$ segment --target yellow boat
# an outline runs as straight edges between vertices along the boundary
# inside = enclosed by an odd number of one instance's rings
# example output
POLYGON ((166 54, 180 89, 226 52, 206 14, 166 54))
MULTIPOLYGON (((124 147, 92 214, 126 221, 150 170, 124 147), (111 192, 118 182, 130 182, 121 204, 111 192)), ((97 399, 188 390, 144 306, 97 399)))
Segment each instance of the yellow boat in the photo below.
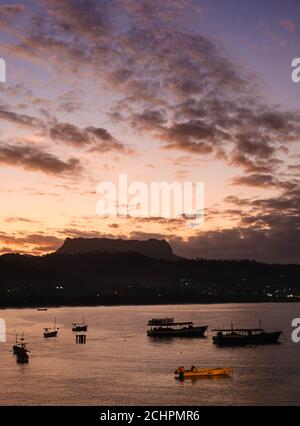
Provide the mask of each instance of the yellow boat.
POLYGON ((225 377, 229 377, 232 373, 232 368, 216 368, 212 369, 202 368, 198 368, 194 366, 192 366, 190 370, 187 370, 182 366, 176 369, 174 373, 176 377, 175 378, 183 380, 183 379, 188 378, 204 377, 209 378, 225 377))

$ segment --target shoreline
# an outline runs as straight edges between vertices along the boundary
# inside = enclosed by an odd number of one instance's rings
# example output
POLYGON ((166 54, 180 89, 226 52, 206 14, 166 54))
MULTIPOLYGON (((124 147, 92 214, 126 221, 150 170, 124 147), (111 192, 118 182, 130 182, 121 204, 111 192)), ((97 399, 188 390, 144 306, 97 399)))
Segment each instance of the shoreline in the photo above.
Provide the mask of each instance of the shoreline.
POLYGON ((27 304, 22 306, 14 305, 0 306, 0 310, 17 309, 32 309, 45 308, 49 309, 54 308, 65 308, 88 307, 119 307, 128 306, 126 307, 135 306, 164 306, 168 305, 172 306, 181 305, 214 305, 247 304, 296 304, 300 302, 300 300, 279 300, 275 301, 263 300, 253 300, 243 301, 234 299, 230 301, 226 300, 222 301, 218 300, 219 301, 191 301, 183 302, 178 301, 174 302, 170 301, 163 301, 160 303, 104 303, 100 304, 84 303, 66 303, 50 304, 46 305, 42 304, 27 304))

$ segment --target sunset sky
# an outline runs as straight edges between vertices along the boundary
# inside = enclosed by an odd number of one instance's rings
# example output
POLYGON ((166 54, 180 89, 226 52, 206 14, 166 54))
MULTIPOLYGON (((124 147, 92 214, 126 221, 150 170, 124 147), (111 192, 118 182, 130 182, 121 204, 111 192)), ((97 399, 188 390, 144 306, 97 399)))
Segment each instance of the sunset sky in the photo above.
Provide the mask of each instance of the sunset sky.
POLYGON ((92 237, 103 236, 146 239, 151 237, 168 239, 177 254, 191 257, 228 258, 247 258, 273 262, 300 262, 300 226, 300 85, 291 81, 291 60, 300 56, 300 8, 298 0, 85 0, 12 1, 0 1, 0 56, 7 62, 7 83, 0 85, 0 252, 43 254, 57 249, 67 237, 92 237), (187 228, 185 217, 171 220, 160 218, 101 218, 96 215, 97 184, 104 180, 116 181, 119 173, 126 173, 131 181, 200 181, 205 183, 205 223, 199 228, 187 228))

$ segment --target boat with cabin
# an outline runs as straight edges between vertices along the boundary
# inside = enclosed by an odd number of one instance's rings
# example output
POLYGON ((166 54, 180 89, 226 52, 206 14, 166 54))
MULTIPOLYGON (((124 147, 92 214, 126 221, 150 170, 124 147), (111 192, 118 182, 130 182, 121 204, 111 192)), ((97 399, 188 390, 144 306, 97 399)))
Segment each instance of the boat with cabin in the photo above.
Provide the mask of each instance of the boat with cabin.
POLYGON ((82 322, 77 323, 73 323, 72 326, 72 331, 75 332, 80 332, 87 331, 88 326, 84 319, 84 316, 82 322))
POLYGON ((22 333, 22 336, 19 340, 18 338, 18 334, 16 333, 15 337, 16 335, 15 345, 13 345, 13 354, 16 355, 20 353, 23 353, 23 349, 26 348, 27 344, 28 343, 25 343, 24 333, 22 333))
POLYGON ((211 378, 230 377, 234 369, 230 368, 214 368, 210 369, 206 368, 198 368, 194 366, 191 367, 191 369, 187 370, 182 366, 176 369, 174 373, 176 379, 183 380, 187 378, 211 378))
POLYGON ((195 326, 193 322, 182 322, 184 321, 175 322, 174 318, 156 318, 149 320, 148 324, 147 324, 150 329, 148 329, 147 334, 150 337, 197 337, 205 337, 205 333, 208 326, 195 326))
POLYGON ((278 340, 282 332, 280 331, 274 331, 268 332, 264 330, 261 326, 261 322, 259 322, 259 328, 234 328, 232 323, 230 329, 216 329, 212 330, 214 334, 213 339, 213 343, 219 346, 236 346, 259 345, 266 345, 275 344, 279 343, 278 340))
POLYGON ((25 341, 24 334, 22 334, 22 336, 20 339, 13 348, 14 350, 14 354, 16 355, 17 359, 17 363, 28 363, 29 361, 29 355, 27 355, 31 352, 27 349, 27 344, 25 341))
POLYGON ((59 328, 56 327, 56 318, 55 316, 54 323, 54 327, 52 328, 44 328, 44 338, 48 338, 57 337, 58 332, 59 328))

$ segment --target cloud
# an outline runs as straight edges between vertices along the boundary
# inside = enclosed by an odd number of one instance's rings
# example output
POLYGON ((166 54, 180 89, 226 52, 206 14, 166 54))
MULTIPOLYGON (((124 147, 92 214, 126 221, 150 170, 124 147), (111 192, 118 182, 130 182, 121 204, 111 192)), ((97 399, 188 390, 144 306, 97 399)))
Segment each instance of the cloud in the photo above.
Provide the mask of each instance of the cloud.
POLYGON ((198 2, 196 4, 189 0, 178 0, 175 2, 172 0, 165 0, 162 2, 159 0, 154 0, 150 2, 144 0, 140 1, 128 0, 122 0, 118 3, 123 6, 130 14, 135 16, 142 26, 154 25, 155 22, 158 28, 162 25, 172 25, 179 24, 183 18, 184 19, 190 18, 194 15, 197 19, 205 14, 205 6, 198 2))
POLYGON ((292 190, 300 187, 300 180, 291 179, 287 180, 280 180, 269 174, 251 174, 249 175, 237 177, 232 180, 232 185, 247 186, 258 187, 273 188, 281 190, 282 189, 287 189, 292 190))
POLYGON ((14 124, 17 124, 23 126, 30 127, 34 127, 38 125, 39 120, 33 117, 23 114, 19 114, 9 110, 6 107, 0 106, 0 119, 5 120, 14 124))
POLYGON ((23 4, 4 4, 0 5, 0 15, 3 16, 10 16, 14 17, 15 15, 20 13, 24 11, 25 7, 25 5, 23 4))
POLYGON ((60 231, 59 229, 58 234, 62 235, 65 239, 67 237, 74 238, 115 238, 112 234, 100 232, 98 231, 78 229, 79 228, 66 228, 61 230, 60 231))
POLYGON ((28 170, 35 171, 40 171, 47 174, 56 175, 69 175, 78 174, 81 170, 81 166, 78 159, 72 158, 66 161, 60 159, 54 155, 42 149, 38 148, 32 144, 26 144, 8 143, 0 142, 0 164, 16 167, 21 167, 28 170))
POLYGON ((30 223, 35 224, 40 222, 38 221, 22 217, 5 217, 3 220, 8 223, 30 223))
POLYGON ((38 233, 28 234, 21 233, 17 234, 7 234, 0 231, 0 243, 9 245, 5 248, 2 248, 1 252, 24 252, 22 253, 31 252, 38 254, 44 252, 52 251, 58 248, 64 240, 55 236, 49 235, 42 232, 38 233))
POLYGON ((25 8, 26 8, 24 4, 4 4, 0 5, 0 21, 1 25, 5 27, 12 23, 12 22, 18 14, 19 15, 24 12, 25 8))
POLYGON ((142 113, 139 113, 133 114, 131 118, 132 122, 132 126, 135 127, 139 128, 141 130, 149 130, 156 129, 162 126, 167 123, 167 118, 165 112, 162 110, 145 109, 142 113))
POLYGON ((75 90, 70 90, 59 96, 57 100, 58 104, 58 110, 64 112, 71 113, 79 111, 83 106, 82 102, 83 92, 82 90, 77 90, 73 89, 75 90))
POLYGON ((193 258, 197 257, 226 259, 254 259, 260 261, 271 262, 300 263, 300 256, 297 247, 300 243, 300 218, 299 214, 300 196, 299 188, 291 190, 286 190, 279 196, 267 198, 242 198, 234 196, 227 196, 223 201, 239 208, 229 210, 223 208, 221 212, 217 210, 217 214, 224 216, 228 210, 230 217, 233 211, 237 210, 238 223, 235 227, 205 231, 200 230, 194 235, 186 239, 174 235, 168 238, 176 254, 193 258))
POLYGON ((113 229, 117 229, 121 226, 120 225, 116 223, 111 223, 113 224, 109 224, 108 227, 113 229))
POLYGON ((165 146, 166 149, 179 149, 200 154, 208 154, 213 152, 214 145, 218 143, 218 139, 222 137, 223 133, 215 128, 216 127, 207 124, 201 120, 190 120, 189 122, 177 123, 170 127, 163 129, 159 136, 163 140, 167 142, 165 146))
POLYGON ((271 175, 265 174, 252 174, 250 175, 237 177, 233 179, 232 183, 235 185, 249 186, 258 187, 276 187, 278 183, 276 179, 271 175))
POLYGON ((160 240, 165 238, 161 236, 163 235, 162 234, 158 232, 151 232, 151 233, 140 231, 135 230, 130 233, 130 238, 136 240, 142 240, 155 239, 159 239, 160 240))
POLYGON ((49 127, 48 133, 49 131, 49 136, 52 140, 56 140, 62 142, 74 145, 83 145, 90 142, 87 134, 79 129, 75 126, 69 123, 56 123, 49 127))
POLYGON ((282 19, 280 22, 281 26, 290 33, 294 33, 296 29, 296 26, 293 20, 289 19, 282 19))
MULTIPOLYGON (((300 140, 300 113, 285 111, 263 101, 256 78, 231 59, 224 56, 221 45, 207 36, 177 30, 187 15, 202 15, 203 8, 196 7, 192 1, 182 0, 178 2, 141 1, 117 0, 110 2, 90 0, 84 3, 74 0, 59 1, 55 0, 42 6, 43 14, 34 15, 38 25, 34 25, 23 37, 16 49, 26 55, 30 55, 37 59, 47 58, 52 66, 59 65, 60 72, 68 67, 73 72, 88 68, 93 74, 95 82, 103 82, 118 95, 118 100, 109 115, 141 131, 150 131, 163 143, 165 148, 200 155, 209 155, 235 166, 243 168, 246 173, 275 173, 280 149, 286 149, 287 143, 300 140), (116 9, 118 18, 126 21, 126 26, 120 26, 116 14, 116 9)), ((80 144, 91 136, 87 129, 68 128, 71 137, 65 136, 62 123, 51 130, 52 136, 64 137, 68 143, 80 144)), ((109 145, 108 140, 94 148, 104 153, 110 148, 127 152, 117 140, 109 145)), ((66 104, 73 108, 73 104, 67 100, 66 104)))
POLYGON ((300 259, 297 248, 300 241, 300 229, 288 228, 266 230, 256 229, 255 227, 249 228, 238 228, 226 229, 200 233, 197 235, 189 238, 185 241, 179 238, 175 238, 170 241, 175 253, 179 255, 185 255, 192 258, 201 257, 215 259, 254 259, 260 261, 270 262, 299 263, 300 259))
POLYGON ((27 127, 37 131, 55 141, 75 146, 76 147, 83 147, 89 144, 93 150, 105 153, 103 152, 115 151, 125 153, 132 153, 132 151, 123 144, 115 139, 105 128, 90 126, 82 129, 70 123, 64 122, 59 122, 57 119, 46 114, 47 118, 46 120, 39 118, 14 112, 3 105, 0 109, 0 119, 19 125, 27 127))
POLYGON ((31 89, 26 88, 23 83, 18 82, 17 84, 11 85, 6 84, 0 88, 3 93, 11 98, 14 98, 18 102, 17 107, 26 109, 29 105, 36 106, 42 106, 49 109, 51 106, 51 102, 47 99, 35 96, 31 89))
POLYGON ((292 165, 289 165, 288 168, 292 171, 300 172, 300 164, 296 164, 292 165))
POLYGON ((109 33, 111 16, 108 12, 113 9, 109 8, 109 2, 102 0, 89 0, 83 1, 73 0, 69 0, 62 2, 59 0, 51 0, 48 5, 49 17, 53 17, 55 22, 60 29, 61 32, 65 30, 66 31, 72 30, 75 34, 83 35, 94 41, 103 39, 107 39, 107 31, 109 33))
POLYGON ((98 128, 92 126, 81 129, 74 125, 69 123, 60 123, 56 121, 48 127, 48 132, 49 136, 52 140, 61 142, 72 145, 78 147, 86 145, 92 145, 93 149, 103 152, 116 151, 125 151, 125 146, 114 139, 113 137, 106 129, 98 127, 98 128))

